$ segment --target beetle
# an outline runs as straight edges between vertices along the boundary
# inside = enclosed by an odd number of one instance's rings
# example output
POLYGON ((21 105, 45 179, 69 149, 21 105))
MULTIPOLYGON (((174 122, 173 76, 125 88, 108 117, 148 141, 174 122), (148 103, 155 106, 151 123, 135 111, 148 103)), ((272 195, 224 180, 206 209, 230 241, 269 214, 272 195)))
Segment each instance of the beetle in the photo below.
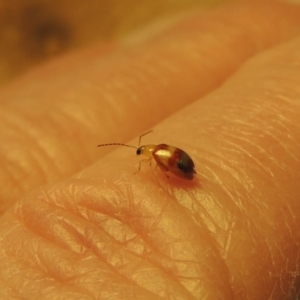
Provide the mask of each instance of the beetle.
POLYGON ((143 155, 147 157, 147 158, 140 161, 138 171, 140 171, 142 163, 147 162, 151 163, 154 158, 157 165, 163 172, 167 176, 166 172, 170 172, 175 175, 183 179, 192 180, 197 173, 195 169, 195 165, 191 157, 183 150, 176 147, 165 144, 149 144, 140 146, 142 137, 153 131, 151 130, 139 136, 139 142, 138 147, 121 143, 98 144, 97 147, 110 146, 116 145, 134 148, 137 149, 136 152, 137 155, 143 155))

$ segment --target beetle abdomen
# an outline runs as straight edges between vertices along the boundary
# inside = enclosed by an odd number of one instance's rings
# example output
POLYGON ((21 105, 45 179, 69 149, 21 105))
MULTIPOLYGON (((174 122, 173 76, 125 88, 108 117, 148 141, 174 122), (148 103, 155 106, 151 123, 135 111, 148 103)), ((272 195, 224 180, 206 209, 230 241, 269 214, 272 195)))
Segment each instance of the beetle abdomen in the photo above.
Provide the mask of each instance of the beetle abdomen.
POLYGON ((153 154, 154 158, 160 167, 165 166, 163 171, 167 169, 169 171, 179 177, 187 179, 193 179, 195 173, 196 175, 195 167, 194 163, 190 156, 184 151, 176 147, 164 144, 158 144, 153 154))

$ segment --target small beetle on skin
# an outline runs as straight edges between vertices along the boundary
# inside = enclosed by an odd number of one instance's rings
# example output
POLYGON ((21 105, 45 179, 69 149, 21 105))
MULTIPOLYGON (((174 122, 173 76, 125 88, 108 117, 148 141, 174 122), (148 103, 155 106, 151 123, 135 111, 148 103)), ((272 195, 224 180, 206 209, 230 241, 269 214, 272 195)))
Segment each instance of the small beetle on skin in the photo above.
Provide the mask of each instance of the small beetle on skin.
POLYGON ((141 170, 141 164, 144 162, 150 162, 150 166, 153 158, 156 161, 157 165, 163 172, 167 176, 166 172, 170 172, 177 176, 187 180, 191 180, 194 178, 194 174, 197 174, 195 170, 195 166, 193 161, 191 157, 184 151, 176 147, 165 144, 161 144, 155 145, 156 144, 151 144, 140 146, 141 138, 148 133, 152 132, 152 130, 142 134, 139 138, 139 146, 137 147, 130 145, 119 143, 100 144, 98 147, 116 145, 134 148, 137 149, 136 154, 139 155, 143 155, 147 156, 147 159, 140 160, 138 172, 141 170))

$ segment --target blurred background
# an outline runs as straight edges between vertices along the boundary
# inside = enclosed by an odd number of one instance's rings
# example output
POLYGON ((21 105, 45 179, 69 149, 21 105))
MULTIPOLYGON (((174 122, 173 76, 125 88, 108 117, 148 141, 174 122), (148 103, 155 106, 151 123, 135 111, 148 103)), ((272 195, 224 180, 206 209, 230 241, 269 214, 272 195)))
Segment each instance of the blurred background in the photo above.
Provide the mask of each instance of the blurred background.
POLYGON ((30 68, 50 58, 70 50, 94 44, 102 40, 118 39, 130 31, 138 29, 153 20, 158 19, 165 15, 199 7, 207 8, 230 0, 88 0, 84 1, 76 0, 0 0, 0 85, 20 75, 30 68))

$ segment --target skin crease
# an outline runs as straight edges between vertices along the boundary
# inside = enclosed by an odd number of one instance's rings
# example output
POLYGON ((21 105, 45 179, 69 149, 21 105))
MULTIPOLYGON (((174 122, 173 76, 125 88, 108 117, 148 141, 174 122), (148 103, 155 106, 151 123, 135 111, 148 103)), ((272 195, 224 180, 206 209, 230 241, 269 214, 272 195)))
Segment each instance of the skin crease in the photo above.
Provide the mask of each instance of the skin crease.
POLYGON ((205 13, 193 13, 144 43, 131 46, 103 45, 98 49, 71 55, 45 66, 2 88, 0 116, 1 162, 1 194, 3 214, 0 220, 0 299, 297 299, 300 295, 299 272, 300 178, 300 89, 299 85, 300 71, 300 7, 273 3, 234 4, 205 13), (194 159, 198 175, 192 182, 173 177, 167 178, 159 171, 146 165, 135 175, 138 164, 134 149, 122 147, 96 148, 97 143, 126 142, 136 146, 140 134, 150 128, 155 128, 153 133, 143 137, 143 143, 167 143, 183 149, 194 159))

